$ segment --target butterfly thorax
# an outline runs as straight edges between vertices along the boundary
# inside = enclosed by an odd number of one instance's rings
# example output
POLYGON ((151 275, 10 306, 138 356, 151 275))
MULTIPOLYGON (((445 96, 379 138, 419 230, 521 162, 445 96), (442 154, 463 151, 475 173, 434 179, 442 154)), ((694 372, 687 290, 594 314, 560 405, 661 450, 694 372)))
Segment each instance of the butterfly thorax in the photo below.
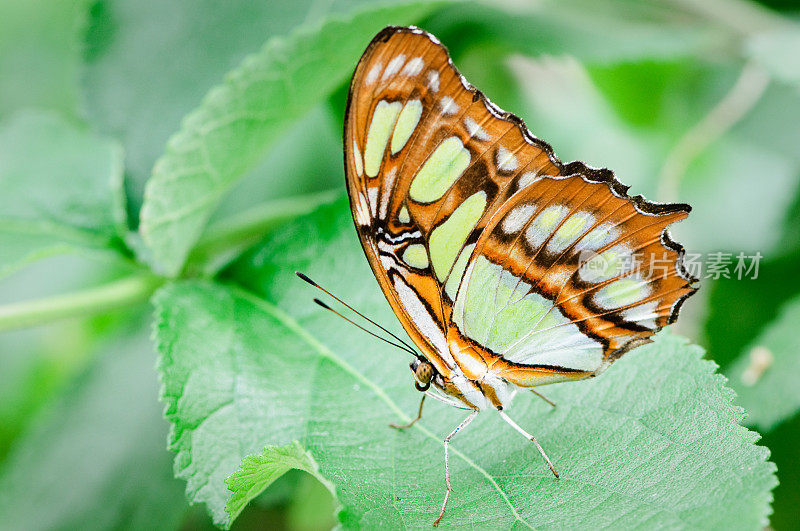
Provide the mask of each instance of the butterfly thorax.
POLYGON ((417 379, 416 388, 421 391, 427 391, 427 387, 420 387, 420 370, 426 366, 430 367, 434 374, 427 381, 446 396, 456 400, 456 404, 472 409, 500 409, 509 404, 516 391, 511 383, 496 375, 478 350, 458 336, 454 336, 453 341, 449 345, 449 356, 431 352, 428 359, 417 359, 409 366, 417 379), (452 366, 442 361, 449 358, 455 362, 452 366))

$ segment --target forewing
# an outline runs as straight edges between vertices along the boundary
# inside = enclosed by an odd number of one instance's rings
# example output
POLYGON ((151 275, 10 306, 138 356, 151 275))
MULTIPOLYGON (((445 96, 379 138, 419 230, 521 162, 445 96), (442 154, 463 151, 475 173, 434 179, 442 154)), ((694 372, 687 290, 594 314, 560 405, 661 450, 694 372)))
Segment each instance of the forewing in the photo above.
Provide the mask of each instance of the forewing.
POLYGON ((344 137, 346 176, 353 215, 364 250, 385 294, 409 334, 427 353, 441 355, 437 368, 446 373, 444 365, 454 366, 445 338, 453 299, 470 253, 480 233, 493 214, 517 188, 540 175, 554 175, 560 172, 545 143, 536 144, 510 116, 502 113, 463 79, 451 62, 445 48, 432 36, 415 28, 386 28, 372 41, 355 70, 349 94, 344 137))

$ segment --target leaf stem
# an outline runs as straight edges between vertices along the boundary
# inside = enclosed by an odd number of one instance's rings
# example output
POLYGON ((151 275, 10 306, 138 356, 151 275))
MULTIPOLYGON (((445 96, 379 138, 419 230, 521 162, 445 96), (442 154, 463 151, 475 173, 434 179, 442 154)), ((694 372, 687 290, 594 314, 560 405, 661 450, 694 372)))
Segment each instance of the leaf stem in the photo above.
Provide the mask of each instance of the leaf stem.
POLYGON ((230 217, 209 228, 190 254, 186 272, 212 276, 242 252, 262 239, 267 231, 276 226, 295 217, 308 213, 323 204, 332 201, 341 194, 333 190, 279 199, 263 203, 243 212, 230 217))
POLYGON ((29 301, 0 305, 0 332, 8 330, 24 328, 48 323, 66 318, 102 313, 126 307, 138 302, 145 301, 163 282, 162 278, 149 274, 136 274, 101 286, 66 294, 29 301))

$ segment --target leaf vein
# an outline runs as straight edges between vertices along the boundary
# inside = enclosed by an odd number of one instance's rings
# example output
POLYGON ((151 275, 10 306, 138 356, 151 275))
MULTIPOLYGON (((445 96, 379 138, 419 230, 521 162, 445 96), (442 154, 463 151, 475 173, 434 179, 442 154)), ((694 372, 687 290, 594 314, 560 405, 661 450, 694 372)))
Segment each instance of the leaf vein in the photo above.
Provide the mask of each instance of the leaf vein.
MULTIPOLYGON (((322 343, 300 326, 296 320, 274 305, 240 287, 231 287, 235 292, 269 314, 295 333, 317 351, 319 355, 328 359, 339 366, 357 380, 365 385, 374 393, 394 412, 407 423, 410 419, 386 393, 383 389, 366 377, 347 362, 338 356, 322 343)), ((512 513, 515 519, 529 528, 534 529, 530 524, 521 517, 505 492, 490 474, 462 452, 452 447, 452 453, 458 456, 471 467, 481 474, 500 495, 512 513)), ((412 428, 419 430, 428 437, 443 444, 437 436, 417 422, 412 428)))

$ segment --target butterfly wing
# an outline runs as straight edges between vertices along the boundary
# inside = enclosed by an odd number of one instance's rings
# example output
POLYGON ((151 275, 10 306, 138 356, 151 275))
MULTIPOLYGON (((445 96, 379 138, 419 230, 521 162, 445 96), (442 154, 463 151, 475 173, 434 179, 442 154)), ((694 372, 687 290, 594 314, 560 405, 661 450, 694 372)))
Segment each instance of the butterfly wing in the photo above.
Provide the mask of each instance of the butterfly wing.
POLYGON ((593 374, 675 318, 681 301, 695 289, 681 265, 681 248, 670 240, 665 226, 686 216, 688 205, 657 205, 629 196, 608 170, 592 170, 580 163, 560 164, 549 145, 534 137, 519 118, 498 109, 459 74, 441 43, 420 29, 387 27, 374 38, 359 62, 351 84, 345 120, 344 145, 347 186, 358 234, 376 278, 405 329, 445 378, 455 370, 478 382, 488 371, 523 387, 593 374), (663 280, 649 281, 650 265, 637 271, 618 265, 624 257, 650 253, 659 254, 666 271, 663 280))
POLYGON ((524 132, 469 85, 454 67, 445 49, 434 37, 418 29, 389 27, 377 35, 360 59, 351 84, 345 120, 344 144, 346 177, 353 215, 363 248, 386 297, 406 330, 440 372, 447 376, 455 363, 449 352, 446 335, 453 301, 467 259, 482 229, 519 183, 533 174, 559 174, 559 166, 554 163, 547 145, 536 146, 524 137, 524 132), (509 156, 528 168, 528 174, 512 175, 509 156), (498 168, 495 163, 501 155, 505 162, 498 168), (506 147, 498 154, 500 140, 506 147))
POLYGON ((618 183, 609 172, 571 166, 579 174, 540 178, 511 197, 493 216, 478 241, 460 285, 451 319, 450 342, 461 345, 463 356, 472 356, 489 365, 496 376, 525 387, 595 375, 630 349, 648 341, 655 332, 676 319, 681 303, 696 290, 682 264, 682 248, 671 240, 666 226, 689 215, 687 205, 661 205, 626 196, 626 188, 618 183))

